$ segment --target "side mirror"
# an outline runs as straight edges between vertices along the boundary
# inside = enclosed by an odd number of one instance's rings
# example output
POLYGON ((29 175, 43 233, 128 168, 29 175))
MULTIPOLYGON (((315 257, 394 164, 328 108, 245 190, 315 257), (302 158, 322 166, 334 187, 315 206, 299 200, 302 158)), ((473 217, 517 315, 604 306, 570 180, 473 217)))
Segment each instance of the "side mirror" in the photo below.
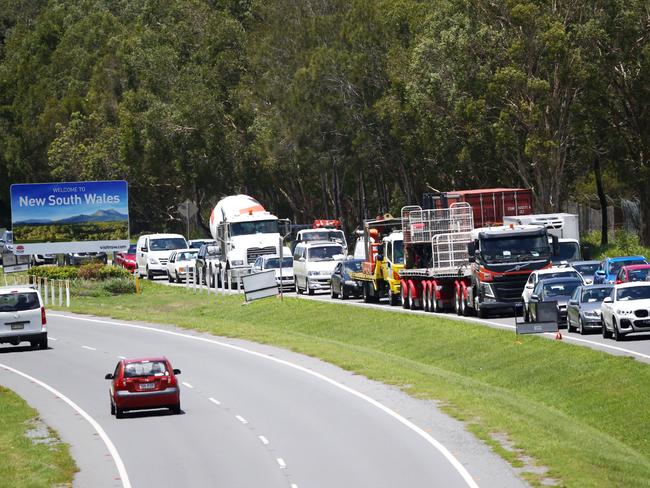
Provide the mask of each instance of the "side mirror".
POLYGON ((531 301, 537 301, 539 300, 539 296, 536 294, 532 294, 530 298, 531 301))
POLYGON ((598 276, 605 276, 605 274, 604 270, 597 270, 595 274, 598 276))
POLYGON ((467 248, 470 259, 475 257, 476 248, 475 241, 472 241, 467 244, 467 248))
POLYGON ((556 235, 552 235, 551 237, 552 245, 552 254, 555 256, 559 255, 559 240, 557 236, 556 235))
POLYGON ((603 303, 613 303, 613 301, 611 297, 606 297, 603 301, 603 303))
POLYGON ((376 261, 383 261, 384 257, 382 254, 377 254, 376 259, 376 261))
POLYGON ((526 289, 533 289, 534 287, 534 285, 532 284, 527 284, 526 287, 526 289))
POLYGON ((179 369, 173 369, 173 374, 175 375, 179 375, 181 374, 181 370, 179 369))
POLYGON ((105 379, 107 380, 111 380, 115 378, 114 377, 113 374, 109 373, 105 375, 105 379))
POLYGON ((298 261, 303 262, 305 261, 305 258, 304 257, 300 257, 298 261))
POLYGON ((144 246, 140 248, 140 251, 145 252, 149 251, 148 250, 146 246, 144 246))
POLYGON ((569 301, 569 305, 576 305, 578 304, 577 300, 573 300, 573 299, 569 301))

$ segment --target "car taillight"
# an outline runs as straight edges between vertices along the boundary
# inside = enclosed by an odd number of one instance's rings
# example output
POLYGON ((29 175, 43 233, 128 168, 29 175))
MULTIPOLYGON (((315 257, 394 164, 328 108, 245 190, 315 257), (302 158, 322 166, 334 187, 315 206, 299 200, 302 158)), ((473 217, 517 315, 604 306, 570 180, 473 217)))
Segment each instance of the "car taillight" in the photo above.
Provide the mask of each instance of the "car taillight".
POLYGON ((41 307, 41 315, 42 325, 43 329, 44 327, 47 323, 45 308, 46 307, 41 307))

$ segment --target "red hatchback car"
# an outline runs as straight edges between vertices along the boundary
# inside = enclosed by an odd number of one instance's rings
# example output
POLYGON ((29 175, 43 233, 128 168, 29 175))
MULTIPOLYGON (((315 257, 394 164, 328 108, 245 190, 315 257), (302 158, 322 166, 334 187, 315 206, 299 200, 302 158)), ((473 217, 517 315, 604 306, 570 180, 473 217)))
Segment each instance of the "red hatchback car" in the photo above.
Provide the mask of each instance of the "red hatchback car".
POLYGON ((123 252, 118 252, 114 253, 113 263, 118 266, 120 266, 132 272, 135 270, 136 262, 136 244, 131 244, 127 251, 123 252))
POLYGON ((131 410, 167 408, 176 414, 181 413, 180 400, 180 391, 176 376, 182 372, 178 369, 172 369, 170 362, 164 357, 157 358, 125 359, 118 362, 114 372, 106 375, 105 379, 112 380, 109 390, 111 414, 118 418, 122 418, 124 411, 131 410))
POLYGON ((629 282, 638 281, 650 281, 650 264, 639 264, 637 265, 633 265, 623 266, 619 271, 616 277, 615 283, 618 284, 629 282))

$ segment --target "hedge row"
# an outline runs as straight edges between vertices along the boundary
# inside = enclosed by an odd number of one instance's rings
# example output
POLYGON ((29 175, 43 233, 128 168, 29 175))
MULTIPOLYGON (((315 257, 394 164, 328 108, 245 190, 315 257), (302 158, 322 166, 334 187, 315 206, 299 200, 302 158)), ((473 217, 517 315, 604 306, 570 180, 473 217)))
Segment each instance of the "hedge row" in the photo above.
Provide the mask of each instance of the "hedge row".
POLYGON ((127 270, 118 266, 106 265, 99 263, 88 263, 79 267, 71 266, 45 266, 30 268, 29 275, 51 279, 69 279, 106 280, 114 278, 131 278, 131 273, 127 270))

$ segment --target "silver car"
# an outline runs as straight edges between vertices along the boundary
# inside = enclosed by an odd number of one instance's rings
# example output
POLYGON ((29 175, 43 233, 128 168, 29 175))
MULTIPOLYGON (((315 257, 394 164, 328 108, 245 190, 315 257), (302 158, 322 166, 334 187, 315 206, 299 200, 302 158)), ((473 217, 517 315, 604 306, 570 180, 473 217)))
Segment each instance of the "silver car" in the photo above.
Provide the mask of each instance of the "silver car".
POLYGON ((0 343, 9 343, 13 345, 17 345, 22 342, 29 342, 33 348, 47 349, 48 345, 47 330, 47 324, 45 310, 41 297, 37 290, 26 286, 14 286, 12 287, 0 287, 0 343))
POLYGON ((578 287, 573 294, 567 306, 567 327, 569 332, 576 330, 581 334, 585 334, 589 330, 595 330, 599 331, 602 329, 601 312, 601 306, 604 299, 609 296, 613 287, 612 285, 593 285, 578 287))

